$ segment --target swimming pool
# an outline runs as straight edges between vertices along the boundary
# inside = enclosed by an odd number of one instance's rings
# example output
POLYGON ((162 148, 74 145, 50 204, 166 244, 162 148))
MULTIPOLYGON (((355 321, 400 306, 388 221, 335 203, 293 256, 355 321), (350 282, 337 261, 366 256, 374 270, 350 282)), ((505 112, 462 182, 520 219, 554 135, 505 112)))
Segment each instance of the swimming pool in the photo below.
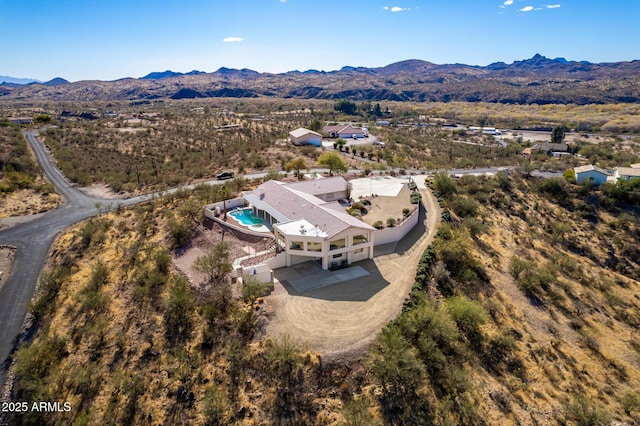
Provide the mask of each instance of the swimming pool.
POLYGON ((229 213, 230 216, 243 225, 250 227, 257 225, 263 225, 263 219, 258 218, 253 215, 251 208, 243 208, 241 209, 237 209, 229 213))

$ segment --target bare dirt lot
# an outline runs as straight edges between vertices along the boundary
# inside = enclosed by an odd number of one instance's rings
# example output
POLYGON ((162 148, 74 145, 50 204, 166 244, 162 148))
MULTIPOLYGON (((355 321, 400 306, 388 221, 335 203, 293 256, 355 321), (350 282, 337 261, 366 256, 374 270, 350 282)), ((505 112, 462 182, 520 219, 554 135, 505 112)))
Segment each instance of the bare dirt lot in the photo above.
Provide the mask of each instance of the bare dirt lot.
POLYGON ((205 277, 193 269, 193 262, 199 257, 208 253, 213 244, 224 240, 229 245, 230 255, 230 259, 233 263, 235 259, 251 255, 252 263, 259 263, 264 258, 253 255, 267 250, 271 247, 273 240, 267 237, 260 237, 248 235, 226 228, 223 236, 223 227, 215 222, 206 223, 206 227, 200 230, 197 235, 187 247, 174 254, 174 265, 184 274, 188 277, 192 284, 196 286, 201 284, 205 277))
POLYGON ((61 203, 61 198, 57 193, 41 194, 32 189, 25 189, 8 194, 0 199, 0 218, 18 216, 31 215, 47 211, 58 207, 61 203))
POLYGON ((265 298, 266 310, 269 319, 266 326, 266 334, 274 339, 287 335, 330 358, 358 353, 375 338, 378 332, 401 311, 402 305, 414 282, 416 267, 423 252, 433 240, 440 221, 441 211, 437 201, 429 190, 421 190, 427 214, 422 211, 419 223, 397 246, 393 252, 377 256, 374 260, 359 262, 359 266, 370 272, 368 276, 299 294, 288 290, 281 284, 276 283, 274 292, 265 298))

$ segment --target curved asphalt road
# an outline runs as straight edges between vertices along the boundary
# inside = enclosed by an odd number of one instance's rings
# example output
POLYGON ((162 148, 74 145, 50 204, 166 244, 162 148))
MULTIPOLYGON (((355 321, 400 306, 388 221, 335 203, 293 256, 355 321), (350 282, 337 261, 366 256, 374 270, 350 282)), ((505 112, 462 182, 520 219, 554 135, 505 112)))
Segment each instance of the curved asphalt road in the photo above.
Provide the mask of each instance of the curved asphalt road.
MULTIPOLYGON (((46 259, 51 245, 57 234, 70 225, 99 213, 96 204, 110 205, 114 200, 92 198, 74 188, 59 171, 50 162, 45 148, 37 138, 35 132, 26 132, 25 134, 34 151, 41 168, 65 200, 65 204, 34 219, 0 231, 0 244, 9 244, 17 247, 13 272, 0 291, 0 386, 4 384, 6 361, 15 347, 26 313, 26 305, 33 295, 38 277, 46 259)), ((144 197, 136 199, 124 200, 122 205, 143 201, 144 197)))

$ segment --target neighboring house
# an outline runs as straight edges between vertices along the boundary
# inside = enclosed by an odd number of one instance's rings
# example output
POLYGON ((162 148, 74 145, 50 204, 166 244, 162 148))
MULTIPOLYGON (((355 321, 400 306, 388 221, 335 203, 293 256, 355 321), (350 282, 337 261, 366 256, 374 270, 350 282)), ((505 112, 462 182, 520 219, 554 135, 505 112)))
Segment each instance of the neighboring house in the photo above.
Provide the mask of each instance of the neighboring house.
POLYGON ((33 122, 31 118, 29 117, 11 117, 7 120, 11 123, 14 124, 33 124, 33 122))
POLYGON ((354 138, 364 138, 366 133, 363 129, 354 127, 350 125, 338 125, 336 126, 324 126, 322 130, 327 135, 332 138, 345 138, 349 139, 354 138))
POLYGON ((530 152, 544 152, 548 154, 546 155, 552 156, 556 153, 563 152, 568 152, 570 147, 565 143, 535 143, 530 147, 530 152))
POLYGON ((614 175, 615 180, 625 180, 627 181, 640 178, 640 168, 632 167, 615 167, 614 170, 614 175))
POLYGON ((322 135, 313 131, 303 128, 299 128, 289 133, 289 141, 294 145, 313 145, 318 147, 322 146, 322 135))
POLYGON ((587 165, 583 166, 573 168, 575 175, 577 184, 586 181, 591 181, 595 185, 600 185, 606 182, 608 177, 611 175, 608 171, 597 167, 593 165, 587 165))
POLYGON ((244 202, 251 206, 254 215, 271 224, 277 244, 282 248, 286 255, 286 266, 314 259, 320 260, 323 269, 350 264, 359 261, 373 258, 374 238, 375 228, 348 214, 336 200, 347 197, 348 184, 341 176, 304 182, 287 184, 277 181, 268 181, 261 185, 254 191, 243 193, 244 202))
POLYGON ((468 128, 470 131, 477 134, 480 133, 488 135, 501 135, 501 132, 494 127, 481 127, 473 126, 468 128))

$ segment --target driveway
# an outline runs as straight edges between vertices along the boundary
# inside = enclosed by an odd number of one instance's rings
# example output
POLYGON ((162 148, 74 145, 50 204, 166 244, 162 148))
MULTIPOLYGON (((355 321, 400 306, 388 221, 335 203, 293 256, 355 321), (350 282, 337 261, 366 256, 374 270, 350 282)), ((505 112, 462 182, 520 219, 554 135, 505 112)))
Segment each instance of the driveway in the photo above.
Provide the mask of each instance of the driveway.
POLYGON ((363 269, 369 274, 335 284, 298 293, 292 286, 277 284, 273 293, 265 298, 269 320, 266 326, 266 334, 275 339, 286 334, 306 345, 311 350, 318 351, 328 358, 360 353, 370 344, 385 325, 400 313, 405 299, 413 285, 418 262, 424 251, 433 240, 441 217, 440 207, 430 191, 421 188, 425 208, 421 208, 419 224, 393 248, 386 247, 386 254, 379 255, 375 259, 361 262, 354 265, 363 269))

